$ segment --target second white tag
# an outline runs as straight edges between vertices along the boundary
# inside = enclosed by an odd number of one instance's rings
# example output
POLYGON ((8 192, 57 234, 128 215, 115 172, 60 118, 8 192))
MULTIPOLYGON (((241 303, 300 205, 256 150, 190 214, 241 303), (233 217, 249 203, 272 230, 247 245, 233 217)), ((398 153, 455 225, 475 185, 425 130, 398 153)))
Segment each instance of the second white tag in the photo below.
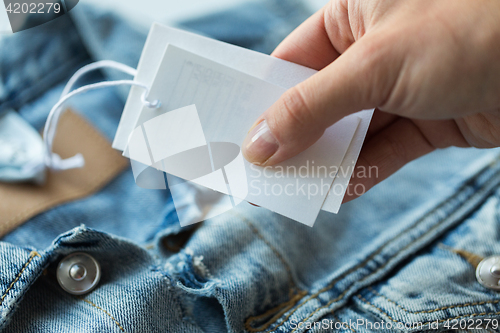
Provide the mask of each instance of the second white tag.
POLYGON ((163 103, 159 109, 142 108, 134 133, 130 137, 129 148, 141 142, 142 152, 136 155, 129 152, 131 158, 155 167, 166 172, 239 199, 243 199, 308 225, 312 226, 322 206, 359 123, 359 117, 347 117, 327 130, 319 141, 303 153, 277 166, 264 168, 252 165, 242 158, 239 147, 252 123, 284 93, 285 89, 184 50, 170 44, 166 50, 150 90, 149 99, 158 99, 163 103))

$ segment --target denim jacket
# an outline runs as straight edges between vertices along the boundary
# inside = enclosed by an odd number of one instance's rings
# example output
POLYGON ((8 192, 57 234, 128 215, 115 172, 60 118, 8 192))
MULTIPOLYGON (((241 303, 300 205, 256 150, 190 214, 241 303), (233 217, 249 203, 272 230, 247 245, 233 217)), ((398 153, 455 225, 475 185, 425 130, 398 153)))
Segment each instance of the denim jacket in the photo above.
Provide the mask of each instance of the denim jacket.
MULTIPOLYGON (((246 204, 189 228, 180 228, 169 192, 145 190, 135 185, 132 171, 126 170, 100 191, 88 197, 60 205, 37 215, 0 240, 0 329, 4 332, 351 332, 432 332, 436 331, 470 332, 483 327, 489 332, 498 332, 490 319, 500 319, 500 293, 478 284, 472 257, 481 258, 500 254, 500 150, 450 149, 436 151, 411 163, 361 197, 342 206, 339 215, 321 212, 313 229, 263 209, 246 204), (74 252, 89 253, 101 264, 102 276, 96 289, 83 296, 72 295, 59 286, 55 277, 58 264, 63 257, 74 252)), ((81 66, 94 60, 111 59, 136 67, 146 34, 114 16, 79 4, 71 13, 41 26, 14 34, 0 42, 0 112, 12 108, 36 128, 41 128, 50 109, 56 102, 68 78, 81 66)), ((183 27, 220 39, 267 53, 309 14, 298 1, 276 1, 250 3, 240 8, 183 23, 183 27)), ((123 107, 126 90, 106 89, 76 97, 69 103, 111 141, 123 107)), ((89 81, 120 78, 116 73, 104 71, 89 77, 89 81)))

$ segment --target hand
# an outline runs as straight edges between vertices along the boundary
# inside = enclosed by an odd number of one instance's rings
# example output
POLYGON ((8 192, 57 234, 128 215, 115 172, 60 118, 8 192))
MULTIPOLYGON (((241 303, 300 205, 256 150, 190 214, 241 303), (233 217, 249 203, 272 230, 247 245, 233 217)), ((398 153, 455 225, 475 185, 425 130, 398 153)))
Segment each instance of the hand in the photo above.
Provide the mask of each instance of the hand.
POLYGON ((395 172, 407 163, 438 148, 453 146, 496 147, 500 145, 500 0, 381 0, 375 1, 351 0, 333 0, 306 21, 282 42, 274 52, 274 56, 319 70, 317 74, 289 90, 256 121, 243 144, 243 154, 250 162, 263 165, 273 165, 294 156, 306 149, 319 139, 327 128, 345 116, 363 109, 376 108, 365 143, 358 161, 358 166, 378 167, 378 179, 354 179, 368 189, 395 172))

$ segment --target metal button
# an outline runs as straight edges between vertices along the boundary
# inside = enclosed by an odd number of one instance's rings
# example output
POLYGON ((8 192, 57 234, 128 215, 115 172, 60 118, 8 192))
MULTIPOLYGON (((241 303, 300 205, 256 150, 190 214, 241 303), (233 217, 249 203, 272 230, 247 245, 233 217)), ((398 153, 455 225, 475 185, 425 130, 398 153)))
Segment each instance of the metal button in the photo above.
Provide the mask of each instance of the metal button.
POLYGON ((80 281, 84 279, 86 275, 87 272, 85 267, 80 264, 73 264, 70 269, 69 274, 75 281, 80 281))
POLYGON ((496 290, 500 290, 500 256, 491 256, 482 260, 478 265, 476 269, 476 277, 479 283, 486 287, 490 289, 496 290))
POLYGON ((57 280, 62 288, 69 293, 76 295, 80 295, 85 294, 93 290, 97 285, 101 276, 101 271, 99 263, 90 255, 82 252, 78 252, 69 255, 62 259, 58 266, 57 273, 57 280))

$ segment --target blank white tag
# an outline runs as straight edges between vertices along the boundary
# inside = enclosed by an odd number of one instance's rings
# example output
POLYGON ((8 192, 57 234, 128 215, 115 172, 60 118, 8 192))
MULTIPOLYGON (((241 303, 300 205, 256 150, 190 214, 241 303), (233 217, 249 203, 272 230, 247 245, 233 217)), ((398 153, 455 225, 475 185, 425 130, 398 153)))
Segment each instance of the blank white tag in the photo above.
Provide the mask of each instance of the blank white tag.
MULTIPOLYGON (((163 58, 164 51, 169 44, 178 46, 199 56, 212 60, 243 73, 250 74, 256 78, 287 89, 308 78, 317 71, 259 53, 187 32, 155 24, 151 30, 138 66, 138 73, 135 80, 148 85, 152 84, 163 58)), ((345 154, 345 158, 341 158, 340 171, 336 176, 332 186, 337 190, 327 196, 321 209, 336 213, 340 206, 352 173, 369 125, 373 110, 366 110, 345 118, 354 123, 352 131, 354 137, 345 154)), ((133 87, 128 98, 113 144, 114 148, 124 151, 124 155, 127 156, 127 140, 134 128, 142 109, 140 97, 142 93, 141 89, 133 87)), ((329 154, 337 154, 337 148, 334 144, 330 149, 329 154)), ((346 131, 348 126, 341 126, 346 131)))
MULTIPOLYGON (((151 159, 150 165, 154 165, 161 170, 239 199, 243 199, 308 225, 312 226, 330 189, 331 185, 359 123, 359 117, 345 118, 330 128, 320 140, 303 153, 272 168, 256 167, 240 157, 241 164, 234 163, 232 158, 225 158, 229 163, 216 168, 210 164, 217 164, 209 159, 211 144, 232 144, 238 148, 255 119, 285 93, 285 89, 169 44, 166 50, 156 76, 150 88, 149 99, 162 101, 162 105, 157 110, 143 107, 130 140, 132 144, 136 137, 142 142, 145 135, 151 159)), ((136 159, 135 154, 130 154, 130 158, 136 159)))

